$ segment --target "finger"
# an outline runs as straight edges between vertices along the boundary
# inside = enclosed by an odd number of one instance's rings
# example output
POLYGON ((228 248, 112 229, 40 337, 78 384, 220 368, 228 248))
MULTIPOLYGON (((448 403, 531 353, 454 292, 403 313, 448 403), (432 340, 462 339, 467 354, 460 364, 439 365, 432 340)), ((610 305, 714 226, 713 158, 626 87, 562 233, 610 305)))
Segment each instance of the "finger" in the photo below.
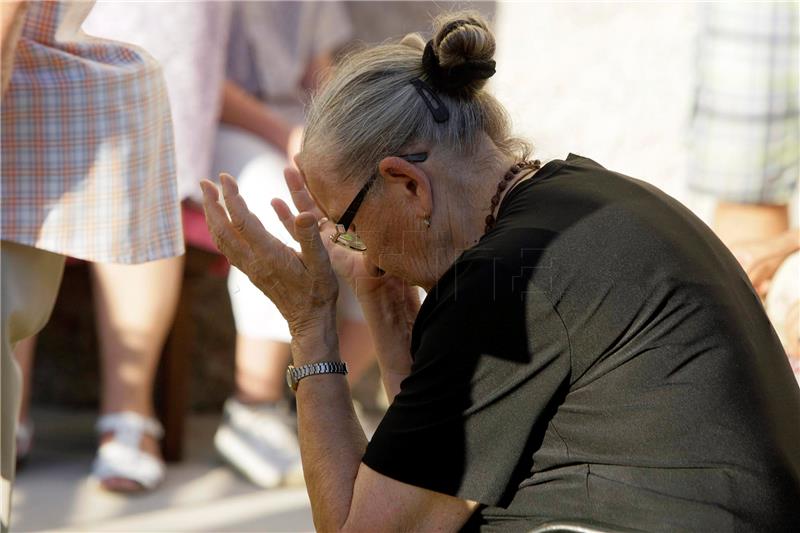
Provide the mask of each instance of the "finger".
MULTIPOLYGON (((248 268, 242 269, 252 280, 254 275, 260 278, 261 282, 255 284, 264 291, 268 291, 268 287, 263 284, 267 273, 273 272, 290 273, 294 265, 300 267, 296 252, 266 230, 260 220, 248 209, 244 200, 238 192, 238 187, 232 177, 223 173, 220 177, 226 205, 231 216, 230 229, 236 232, 244 242, 249 255, 244 256, 248 259, 248 268)), ((278 281, 277 277, 271 281, 278 281)))
POLYGON ((284 171, 285 180, 291 194, 294 205, 300 212, 307 211, 312 211, 317 208, 316 203, 307 191, 304 181, 300 172, 292 168, 286 168, 284 171))
POLYGON ((291 168, 285 168, 284 173, 285 179, 291 195, 293 203, 299 212, 312 212, 319 220, 323 215, 321 211, 307 189, 304 181, 299 171, 291 168))
POLYGON ((220 179, 225 206, 229 214, 234 227, 240 232, 244 233, 246 227, 251 221, 249 220, 251 213, 248 208, 244 199, 239 193, 238 186, 234 178, 227 174, 220 174, 220 179))
POLYGON ((233 178, 225 173, 220 176, 225 203, 233 226, 248 243, 262 252, 272 252, 284 246, 282 242, 269 233, 255 214, 249 210, 243 197, 239 194, 238 186, 233 178))
POLYGON ((238 233, 234 229, 223 206, 218 203, 219 194, 213 183, 206 181, 200 184, 203 191, 203 207, 208 227, 210 232, 217 247, 228 259, 234 265, 241 266, 249 253, 249 248, 238 233))
POLYGON ((323 243, 318 229, 316 217, 312 213, 304 212, 297 215, 294 220, 297 239, 301 247, 303 262, 310 271, 316 275, 323 275, 332 274, 330 259, 323 243))
POLYGON ((201 183, 201 188, 203 192, 203 208, 209 229, 226 225, 230 223, 226 210, 219 202, 219 192, 216 186, 209 181, 205 180, 201 183))
POLYGON ((219 197, 219 193, 217 188, 215 184, 211 181, 207 179, 202 179, 200 183, 200 187, 203 194, 203 200, 205 201, 207 195, 210 200, 217 202, 219 197))
MULTIPOLYGON (((294 240, 300 242, 295 227, 295 216, 288 205, 281 199, 275 197, 270 204, 281 222, 294 240)), ((336 247, 331 238, 335 231, 335 227, 324 217, 318 221, 318 230, 321 235, 323 243, 330 256, 331 249, 336 247)))
POLYGON ((281 222, 292 237, 293 239, 297 240, 294 221, 295 217, 286 203, 282 199, 275 198, 270 202, 273 209, 281 222))

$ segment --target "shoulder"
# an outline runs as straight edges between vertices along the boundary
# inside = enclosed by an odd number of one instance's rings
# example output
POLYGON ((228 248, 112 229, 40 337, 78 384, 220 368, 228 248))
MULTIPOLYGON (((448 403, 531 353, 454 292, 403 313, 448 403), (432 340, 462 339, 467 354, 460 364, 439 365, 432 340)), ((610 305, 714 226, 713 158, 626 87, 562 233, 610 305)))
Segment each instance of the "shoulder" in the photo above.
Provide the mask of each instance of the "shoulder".
POLYGON ((411 350, 415 357, 433 351, 438 354, 454 350, 461 352, 492 353, 501 345, 507 350, 526 354, 530 349, 529 336, 530 330, 555 329, 557 337, 563 335, 563 324, 548 295, 528 279, 524 272, 511 266, 511 262, 486 250, 469 250, 454 264, 431 291, 425 300, 414 325, 411 350))

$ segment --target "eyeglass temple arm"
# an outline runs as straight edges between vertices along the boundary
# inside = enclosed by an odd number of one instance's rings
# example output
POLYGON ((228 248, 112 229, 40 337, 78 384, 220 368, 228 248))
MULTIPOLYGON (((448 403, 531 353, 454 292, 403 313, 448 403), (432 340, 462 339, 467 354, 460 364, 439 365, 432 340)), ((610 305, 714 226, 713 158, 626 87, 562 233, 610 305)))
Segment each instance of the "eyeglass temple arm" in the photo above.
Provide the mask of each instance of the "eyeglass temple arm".
POLYGON ((356 214, 368 191, 377 178, 378 173, 376 171, 365 184, 356 196, 340 219, 337 224, 343 227, 344 231, 348 231, 356 214))
MULTIPOLYGON (((344 230, 348 231, 357 212, 367 193, 378 176, 378 172, 375 172, 365 184, 348 207, 348 208, 339 220, 337 225, 343 226, 344 230)), ((402 155, 400 157, 412 163, 423 162, 427 159, 428 154, 423 152, 414 154, 402 155)))

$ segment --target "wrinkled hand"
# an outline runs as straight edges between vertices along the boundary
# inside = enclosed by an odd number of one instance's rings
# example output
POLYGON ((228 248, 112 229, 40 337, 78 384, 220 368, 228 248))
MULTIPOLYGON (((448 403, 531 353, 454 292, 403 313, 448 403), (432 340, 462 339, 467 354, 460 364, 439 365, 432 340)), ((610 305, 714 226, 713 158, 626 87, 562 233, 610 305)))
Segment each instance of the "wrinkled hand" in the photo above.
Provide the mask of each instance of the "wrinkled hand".
POLYGON ((232 264, 244 272, 263 293, 273 301, 288 323, 294 341, 312 337, 314 343, 323 336, 335 335, 335 309, 338 292, 337 280, 318 230, 316 213, 305 211, 282 219, 301 248, 299 253, 268 233, 257 217, 249 211, 234 179, 225 173, 220 176, 225 208, 219 202, 219 191, 212 182, 205 180, 201 183, 204 210, 209 228, 217 246, 232 264))
MULTIPOLYGON (((289 167, 285 171, 286 181, 296 208, 301 212, 310 212, 322 222, 319 227, 322 242, 326 248, 334 270, 353 290, 359 301, 372 333, 384 382, 388 383, 387 390, 399 391, 399 383, 410 373, 411 363, 410 349, 412 328, 420 307, 418 289, 398 277, 384 273, 366 259, 365 254, 337 245, 330 240, 335 231, 334 223, 324 220, 324 216, 308 191, 302 176, 298 170, 289 167)), ((289 207, 278 198, 271 203, 279 218, 290 233, 294 236, 295 219, 289 207)))
MULTIPOLYGON (((332 242, 331 238, 335 233, 335 228, 333 222, 327 220, 308 191, 302 176, 296 168, 287 168, 284 172, 287 184, 294 204, 298 211, 311 213, 320 221, 319 228, 321 240, 325 247, 335 272, 341 278, 351 287, 359 299, 370 296, 376 291, 387 288, 387 284, 395 284, 397 278, 384 274, 373 264, 366 260, 366 256, 362 253, 348 249, 332 242)), ((289 207, 281 199, 274 199, 272 205, 274 210, 290 234, 294 235, 294 217, 289 207)))

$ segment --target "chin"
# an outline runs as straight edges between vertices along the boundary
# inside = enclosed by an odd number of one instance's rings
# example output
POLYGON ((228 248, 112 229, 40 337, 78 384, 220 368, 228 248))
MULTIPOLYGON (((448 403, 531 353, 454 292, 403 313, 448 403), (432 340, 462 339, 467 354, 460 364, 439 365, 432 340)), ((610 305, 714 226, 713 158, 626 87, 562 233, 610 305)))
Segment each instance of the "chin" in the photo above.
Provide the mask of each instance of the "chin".
MULTIPOLYGON (((403 252, 394 252, 393 250, 383 249, 374 256, 370 256, 368 244, 367 259, 381 271, 385 273, 401 279, 412 285, 422 287, 427 289, 435 284, 438 280, 438 276, 434 277, 425 261, 418 259, 419 255, 419 251, 415 250, 412 252, 407 250, 403 252)), ((440 274, 444 273, 445 268, 440 274)))
POLYGON ((416 277, 412 271, 395 261, 391 261, 398 256, 393 257, 389 254, 386 255, 381 257, 376 261, 371 258, 369 259, 376 267, 381 275, 389 275, 403 280, 414 285, 417 285, 416 277))

